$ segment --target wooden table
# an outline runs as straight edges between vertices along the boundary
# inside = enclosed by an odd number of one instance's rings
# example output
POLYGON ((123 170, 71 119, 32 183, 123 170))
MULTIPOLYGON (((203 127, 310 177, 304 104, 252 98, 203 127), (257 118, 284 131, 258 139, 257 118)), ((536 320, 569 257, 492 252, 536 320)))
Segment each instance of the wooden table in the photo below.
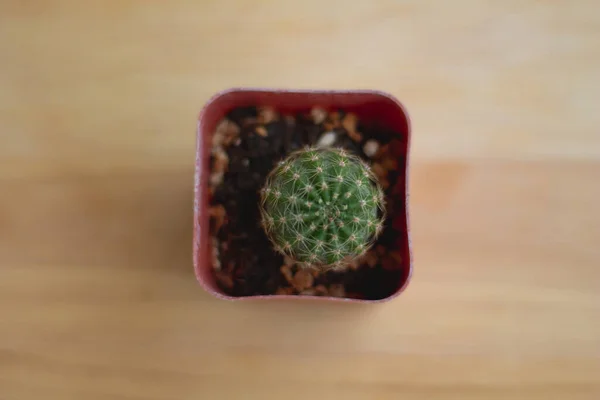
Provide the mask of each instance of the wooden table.
POLYGON ((308 0, 300 2, 260 1, 3 1, 0 5, 0 400, 59 399, 345 399, 600 399, 600 17, 597 1, 379 1, 359 2, 308 0), (206 294, 196 283, 191 265, 192 191, 196 115, 214 92, 236 85, 305 88, 373 88, 389 91, 406 103, 414 124, 410 182, 415 271, 407 292, 392 302, 374 306, 223 302, 206 294))

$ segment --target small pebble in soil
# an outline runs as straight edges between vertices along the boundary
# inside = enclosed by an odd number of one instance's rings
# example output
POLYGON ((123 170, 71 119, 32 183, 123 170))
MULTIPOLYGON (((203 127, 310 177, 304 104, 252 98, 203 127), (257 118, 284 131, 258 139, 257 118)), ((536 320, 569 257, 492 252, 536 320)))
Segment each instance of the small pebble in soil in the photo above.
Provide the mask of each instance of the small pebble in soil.
POLYGON ((397 170, 398 166, 397 160, 393 159, 395 158, 387 157, 382 160, 382 164, 384 168, 388 171, 392 171, 397 170))
POLYGON ((378 261, 378 257, 376 253, 374 251, 370 251, 368 252, 367 252, 363 259, 363 260, 368 266, 372 268, 376 266, 378 261))
POLYGON ((379 148, 379 143, 375 140, 369 140, 364 144, 363 149, 365 155, 371 158, 375 156, 376 155, 379 148))
POLYGON ((227 289, 232 289, 234 285, 232 276, 225 272, 221 270, 217 270, 215 274, 216 274, 217 282, 223 287, 227 289))
POLYGON ((220 205, 212 206, 209 209, 209 215, 214 222, 215 226, 214 225, 214 230, 217 231, 221 228, 225 220, 226 215, 226 211, 223 205, 218 204, 220 205))
POLYGON ((356 132, 348 132, 348 136, 354 141, 358 143, 360 143, 363 139, 362 135, 358 132, 354 131, 356 132))
POLYGON ((326 287, 325 286, 321 284, 316 286, 315 289, 316 294, 321 296, 326 295, 327 295, 328 291, 326 287))
POLYGON ((260 125, 261 126, 257 126, 255 130, 258 135, 264 138, 268 136, 268 134, 267 130, 264 126, 260 125))
POLYGON ((216 172, 211 173, 210 178, 210 182, 209 180, 210 185, 214 187, 219 186, 222 182, 223 184, 224 173, 222 172, 218 172, 214 171, 216 172))
POLYGON ((240 129, 238 125, 234 122, 226 118, 217 125, 215 132, 212 139, 212 144, 213 148, 218 147, 224 145, 228 146, 230 142, 234 140, 240 133, 240 129))
POLYGON ((347 113, 344 117, 342 121, 342 125, 351 139, 356 142, 362 142, 362 135, 357 131, 357 127, 358 119, 356 115, 352 113, 347 113))
POLYGON ((399 163, 404 141, 398 132, 385 131, 361 122, 356 114, 342 110, 327 111, 321 107, 313 107, 308 113, 280 114, 278 110, 270 106, 237 108, 230 111, 224 119, 218 123, 212 137, 210 185, 210 226, 213 274, 220 289, 231 296, 245 296, 274 294, 283 295, 328 296, 345 298, 379 299, 387 297, 395 291, 406 266, 399 250, 399 238, 405 237, 404 224, 395 222, 404 220, 404 188, 399 163), (370 164, 385 191, 386 203, 390 204, 385 229, 373 248, 350 265, 347 270, 322 273, 315 269, 301 269, 288 257, 284 258, 272 249, 260 224, 258 211, 259 191, 267 175, 276 163, 292 151, 311 145, 326 146, 340 146, 357 155, 370 164), (390 143, 390 135, 400 137, 390 143))
POLYGON ((258 110, 258 122, 261 124, 268 124, 278 119, 278 115, 274 107, 266 106, 264 107, 259 107, 258 110))
POLYGON ((308 271, 304 269, 298 269, 293 278, 292 284, 295 289, 300 292, 313 286, 314 280, 312 274, 308 271))
POLYGON ((295 265, 295 261, 291 258, 289 256, 285 256, 284 259, 284 263, 286 266, 293 267, 295 265))
POLYGON ((335 132, 329 131, 330 132, 325 132, 319 139, 317 142, 316 146, 319 147, 329 147, 333 145, 336 142, 337 136, 335 132))
POLYGON ((377 178, 382 179, 386 177, 387 176, 387 172, 383 166, 382 164, 376 162, 372 164, 371 169, 373 172, 377 177, 377 178))
POLYGON ((326 130, 331 130, 342 127, 341 126, 341 117, 339 112, 337 111, 332 111, 334 112, 330 112, 325 122, 325 126, 326 130))
POLYGON ((353 132, 352 133, 356 132, 357 125, 358 121, 356 114, 352 113, 347 113, 344 117, 342 121, 342 125, 349 133, 353 132))
POLYGON ((360 266, 360 260, 357 258, 352 260, 348 263, 348 268, 352 270, 357 270, 360 266))
POLYGON ((221 265, 219 247, 218 241, 216 237, 212 237, 211 244, 212 244, 211 248, 212 260, 212 266, 215 270, 219 270, 221 269, 221 265))
POLYGON ((327 117, 327 113, 323 108, 317 107, 313 107, 310 112, 313 122, 313 123, 318 125, 324 122, 327 117))
POLYGON ((390 255, 398 264, 402 263, 403 259, 401 253, 398 251, 392 251, 390 254, 390 255))
POLYGON ((227 170, 229 163, 229 158, 226 152, 220 147, 214 148, 213 155, 215 160, 213 166, 213 171, 219 173, 224 172, 227 170))

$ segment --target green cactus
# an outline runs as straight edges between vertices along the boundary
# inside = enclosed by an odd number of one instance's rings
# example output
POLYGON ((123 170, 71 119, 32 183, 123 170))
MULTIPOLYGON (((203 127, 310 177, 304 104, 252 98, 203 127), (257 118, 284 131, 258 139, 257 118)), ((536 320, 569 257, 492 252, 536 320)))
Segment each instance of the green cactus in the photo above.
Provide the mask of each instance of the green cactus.
POLYGON ((261 223, 268 237, 277 251, 289 257, 301 265, 326 269, 340 269, 369 249, 381 231, 385 217, 384 194, 375 176, 368 165, 358 157, 336 148, 308 148, 292 153, 271 171, 261 192, 261 223))

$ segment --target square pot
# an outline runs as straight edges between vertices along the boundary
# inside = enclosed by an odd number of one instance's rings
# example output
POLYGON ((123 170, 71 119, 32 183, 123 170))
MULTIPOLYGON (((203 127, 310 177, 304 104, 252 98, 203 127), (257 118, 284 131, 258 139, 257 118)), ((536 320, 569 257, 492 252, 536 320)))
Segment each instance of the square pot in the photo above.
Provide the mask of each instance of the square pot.
POLYGON ((360 302, 378 302, 387 301, 397 296, 406 288, 412 273, 412 253, 410 239, 408 213, 408 159, 410 144, 410 121, 406 110, 402 104, 391 95, 379 91, 365 90, 296 90, 274 89, 236 88, 220 92, 211 98, 200 113, 197 128, 197 141, 195 167, 194 203, 193 256, 195 272, 197 279, 204 289, 219 298, 228 300, 273 299, 291 298, 299 300, 314 300, 360 302), (394 143, 393 157, 397 163, 397 179, 388 192, 394 193, 394 207, 400 210, 392 219, 386 220, 386 224, 391 224, 401 233, 396 236, 392 244, 398 265, 391 267, 398 268, 391 283, 388 279, 381 283, 390 286, 389 293, 381 298, 373 299, 359 299, 343 297, 300 295, 285 295, 277 294, 267 295, 233 296, 226 293, 218 285, 213 271, 209 208, 210 200, 209 180, 211 173, 211 156, 212 136, 219 122, 232 110, 238 107, 251 107, 255 106, 270 106, 283 113, 308 113, 315 106, 326 110, 341 109, 349 113, 353 113, 366 123, 375 123, 399 134, 394 143))

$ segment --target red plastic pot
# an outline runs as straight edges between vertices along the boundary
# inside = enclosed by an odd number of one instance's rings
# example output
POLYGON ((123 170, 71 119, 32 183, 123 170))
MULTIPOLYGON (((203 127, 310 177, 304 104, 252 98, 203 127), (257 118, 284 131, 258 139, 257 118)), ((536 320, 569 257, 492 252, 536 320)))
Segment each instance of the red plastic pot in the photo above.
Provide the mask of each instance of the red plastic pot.
POLYGON ((397 296, 406 288, 412 273, 412 253, 410 239, 408 212, 408 159, 410 144, 410 121, 406 110, 402 104, 391 95, 379 91, 363 90, 295 90, 273 89, 236 88, 220 92, 211 98, 200 113, 197 128, 197 141, 195 167, 193 253, 195 273, 198 281, 208 292, 221 299, 234 300, 291 298, 301 300, 340 301, 370 303, 388 301, 397 296), (326 108, 342 108, 347 111, 356 113, 362 121, 375 121, 403 134, 403 148, 399 149, 399 168, 403 179, 399 179, 394 190, 397 194, 398 201, 404 201, 404 215, 397 215, 392 223, 407 233, 398 239, 397 248, 401 253, 403 263, 401 267, 402 272, 396 286, 396 291, 386 298, 376 300, 292 295, 267 295, 243 297, 233 297, 224 293, 217 285, 212 270, 209 243, 209 193, 208 186, 211 137, 218 123, 232 108, 257 105, 272 106, 283 112, 307 111, 316 106, 326 108))

